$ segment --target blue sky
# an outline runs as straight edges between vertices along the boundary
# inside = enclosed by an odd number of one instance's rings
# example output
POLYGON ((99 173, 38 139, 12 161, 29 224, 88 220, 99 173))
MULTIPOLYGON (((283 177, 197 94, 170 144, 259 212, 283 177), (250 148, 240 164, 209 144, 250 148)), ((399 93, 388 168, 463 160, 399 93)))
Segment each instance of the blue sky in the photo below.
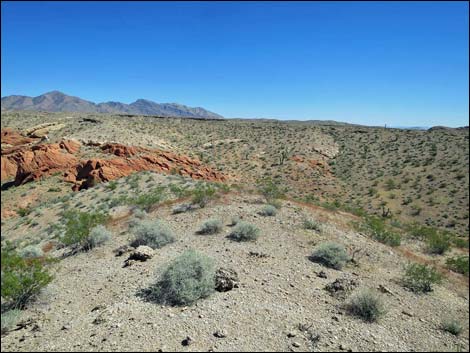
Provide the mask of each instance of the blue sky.
POLYGON ((225 2, 36 2, 14 2, 2 1, 2 77, 1 82, 2 96, 13 94, 36 95, 55 90, 97 102, 113 100, 128 103, 140 98, 163 102, 177 102, 192 106, 201 106, 228 117, 298 119, 330 119, 373 125, 431 126, 436 125, 460 126, 469 124, 469 6, 467 2, 225 2))

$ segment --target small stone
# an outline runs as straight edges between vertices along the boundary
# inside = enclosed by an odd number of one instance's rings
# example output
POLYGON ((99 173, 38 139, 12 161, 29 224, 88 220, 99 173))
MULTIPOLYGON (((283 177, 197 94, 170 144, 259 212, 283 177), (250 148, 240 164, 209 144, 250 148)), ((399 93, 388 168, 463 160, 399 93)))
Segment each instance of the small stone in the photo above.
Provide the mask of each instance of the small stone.
POLYGON ((67 325, 63 325, 61 329, 62 330, 69 330, 71 328, 70 325, 66 324, 67 325))
POLYGON ((287 335, 287 337, 291 338, 296 337, 297 334, 294 332, 289 332, 287 335))
POLYGON ((413 313, 409 312, 405 310, 403 310, 402 313, 407 316, 412 317, 414 316, 413 313))
POLYGON ((297 348, 301 346, 300 343, 296 342, 294 342, 293 341, 292 346, 297 347, 297 348))
POLYGON ((323 270, 319 272, 318 271, 317 276, 320 278, 325 278, 326 280, 327 276, 327 275, 323 270))
POLYGON ((224 338, 228 335, 227 334, 224 330, 219 330, 215 331, 213 335, 218 338, 224 338))
POLYGON ((184 346, 188 346, 191 345, 194 341, 190 336, 188 336, 180 343, 184 346))

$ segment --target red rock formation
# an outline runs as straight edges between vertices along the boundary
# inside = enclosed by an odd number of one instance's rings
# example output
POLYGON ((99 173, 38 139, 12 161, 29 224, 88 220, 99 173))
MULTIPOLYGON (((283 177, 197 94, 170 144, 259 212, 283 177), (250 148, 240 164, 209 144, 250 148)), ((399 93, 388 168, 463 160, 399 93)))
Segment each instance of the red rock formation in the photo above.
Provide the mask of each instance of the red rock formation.
POLYGON ((170 153, 157 151, 153 151, 153 155, 146 155, 135 158, 94 159, 80 162, 80 164, 73 169, 71 169, 64 174, 64 180, 70 182, 74 183, 73 189, 78 190, 85 189, 101 182, 105 182, 132 174, 139 171, 152 171, 169 173, 173 170, 182 175, 188 176, 194 179, 200 179, 223 182, 227 179, 224 175, 206 167, 201 167, 199 161, 184 156, 180 156, 170 153))
POLYGON ((73 189, 78 190, 87 188, 101 182, 105 182, 122 177, 138 171, 152 171, 169 173, 173 171, 195 179, 202 179, 214 181, 226 181, 226 176, 202 165, 199 160, 168 152, 112 143, 102 145, 101 150, 106 153, 114 154, 117 158, 107 159, 94 159, 78 161, 76 155, 80 148, 80 143, 70 140, 64 140, 59 143, 51 144, 40 144, 33 146, 13 147, 2 151, 2 179, 15 175, 15 186, 58 172, 63 172, 64 181, 74 184, 73 189))
POLYGON ((15 185, 19 185, 34 180, 36 180, 45 175, 49 175, 57 172, 61 172, 77 164, 78 160, 71 152, 76 152, 79 148, 79 143, 72 141, 61 141, 60 143, 52 144, 41 144, 33 146, 26 146, 13 148, 2 150, 1 163, 1 179, 4 180, 15 175, 15 185))
POLYGON ((1 129, 1 143, 4 144, 8 144, 13 146, 17 146, 27 144, 35 141, 35 139, 22 136, 18 132, 8 128, 3 128, 5 129, 1 129))

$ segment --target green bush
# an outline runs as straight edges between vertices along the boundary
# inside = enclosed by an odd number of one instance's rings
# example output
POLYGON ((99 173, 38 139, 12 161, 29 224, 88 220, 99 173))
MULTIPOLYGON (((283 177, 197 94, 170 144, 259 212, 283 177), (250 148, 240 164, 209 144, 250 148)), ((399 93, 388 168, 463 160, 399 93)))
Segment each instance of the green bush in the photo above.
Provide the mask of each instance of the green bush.
POLYGON ((374 239, 382 243, 392 246, 399 246, 401 243, 401 235, 390 230, 389 230, 385 222, 382 218, 371 216, 365 217, 365 223, 363 229, 370 236, 374 239))
POLYGON ((445 253, 449 249, 451 245, 449 236, 446 234, 438 232, 435 232, 428 237, 427 240, 428 251, 432 254, 436 254, 441 255, 445 253))
POLYGON ((1 334, 3 334, 13 329, 18 321, 21 315, 21 310, 16 309, 12 309, 1 313, 1 334))
POLYGON ((460 335, 460 334, 463 330, 462 324, 458 321, 455 319, 449 318, 451 319, 445 319, 441 324, 441 328, 445 331, 450 333, 456 336, 460 335))
POLYGON ((275 216, 277 212, 277 208, 272 205, 265 205, 259 213, 260 215, 265 216, 275 216))
POLYGON ((197 232, 199 234, 203 234, 205 235, 210 234, 214 234, 218 233, 223 229, 223 225, 221 221, 217 219, 210 219, 206 221, 205 221, 197 232))
POLYGON ((447 267, 453 271, 462 274, 469 276, 469 256, 463 255, 460 256, 457 256, 450 258, 447 259, 446 262, 447 267))
POLYGON ((126 198, 125 203, 136 206, 144 210, 148 211, 152 206, 161 202, 164 198, 164 187, 158 187, 148 192, 134 197, 126 198))
POLYGON ((173 260, 161 275, 157 282, 149 288, 149 296, 158 303, 173 305, 190 305, 199 299, 207 297, 214 292, 215 284, 215 271, 213 263, 211 259, 192 250, 188 250, 173 260))
POLYGON ((365 289, 352 296, 352 297, 347 304, 347 309, 350 314, 359 317, 367 322, 374 322, 378 320, 380 316, 384 315, 384 306, 382 301, 379 295, 374 291, 369 289, 365 289))
POLYGON ((441 282, 442 278, 441 274, 439 273, 433 268, 423 264, 412 263, 406 267, 404 276, 403 281, 404 286, 414 292, 420 293, 424 293, 432 291, 432 285, 437 284, 441 282))
POLYGON ((40 291, 44 287, 52 280, 52 277, 44 267, 46 260, 40 259, 24 259, 19 255, 10 247, 2 247, 1 252, 1 289, 2 305, 5 300, 9 307, 22 309, 29 300, 35 297, 40 291))
POLYGON ((303 222, 303 228, 309 230, 314 230, 318 232, 321 232, 321 225, 318 221, 310 219, 305 219, 303 222))
POLYGON ((199 184, 193 191, 192 203, 198 205, 202 208, 206 206, 209 201, 210 200, 215 197, 216 192, 216 188, 211 185, 205 184, 199 184))
POLYGON ((90 250, 98 246, 103 244, 109 240, 110 239, 111 239, 112 234, 102 225, 98 225, 91 229, 89 236, 86 239, 83 244, 83 248, 86 250, 90 250))
POLYGON ((230 238, 236 241, 253 241, 257 239, 259 235, 259 229, 254 225, 243 221, 239 221, 235 226, 232 231, 229 235, 229 239, 230 238))
POLYGON ((349 257, 346 251, 342 245, 335 243, 323 243, 318 246, 310 257, 310 260, 314 262, 319 263, 327 267, 333 268, 339 270, 343 268, 345 264, 349 261, 349 257))
POLYGON ((131 243, 132 246, 137 247, 141 245, 145 245, 150 247, 154 249, 157 249, 175 241, 174 237, 171 231, 165 224, 160 221, 142 221, 134 227, 135 238, 131 243))
POLYGON ((88 241, 91 229, 98 225, 102 224, 106 222, 108 218, 108 216, 102 213, 91 213, 76 211, 67 211, 64 213, 65 223, 65 232, 64 237, 60 240, 66 245, 73 245, 78 244, 83 247, 88 241))
POLYGON ((279 187, 279 185, 268 178, 263 180, 258 183, 258 189, 261 194, 265 197, 268 202, 270 202, 282 197, 283 193, 279 187))

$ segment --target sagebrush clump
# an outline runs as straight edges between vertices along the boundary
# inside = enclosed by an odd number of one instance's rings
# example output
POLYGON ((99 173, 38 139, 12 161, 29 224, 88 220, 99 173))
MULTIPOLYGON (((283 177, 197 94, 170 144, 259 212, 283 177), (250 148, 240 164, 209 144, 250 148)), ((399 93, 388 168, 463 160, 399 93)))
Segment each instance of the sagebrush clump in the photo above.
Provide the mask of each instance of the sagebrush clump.
POLYGON ((277 208, 272 205, 267 205, 263 207, 259 213, 260 215, 265 216, 275 216, 277 212, 277 208))
POLYGON ((259 236, 259 229, 254 225, 243 221, 239 221, 233 229, 229 236, 232 240, 239 241, 255 241, 259 236))
POLYGON ((21 315, 21 310, 16 309, 12 309, 1 313, 1 334, 3 334, 13 329, 18 321, 21 315))
POLYGON ((303 228, 309 230, 314 230, 318 232, 321 232, 321 225, 318 221, 311 219, 305 219, 303 222, 303 228))
POLYGON ((84 250, 90 250, 98 246, 103 244, 112 238, 112 232, 108 231, 106 227, 102 225, 98 225, 91 229, 89 236, 85 239, 83 246, 84 250))
POLYGON ((223 226, 222 222, 218 219, 209 219, 203 223, 197 232, 198 234, 207 235, 219 233, 223 228, 223 226))
POLYGON ((349 313, 362 319, 367 322, 374 322, 378 320, 384 313, 384 306, 382 300, 378 294, 374 291, 370 289, 364 289, 352 296, 346 306, 349 313))
POLYGON ((458 336, 463 330, 462 324, 457 320, 453 318, 446 318, 441 324, 441 329, 445 331, 450 333, 456 336, 458 336))
POLYGON ((429 266, 422 264, 412 263, 407 266, 403 278, 403 285, 407 288, 414 292, 419 293, 425 293, 430 292, 433 290, 432 286, 441 282, 442 276, 437 270, 429 266))
POLYGON ((131 243, 132 247, 137 247, 141 245, 145 245, 150 247, 154 249, 158 249, 162 247, 175 241, 172 231, 169 229, 167 225, 160 221, 142 221, 133 228, 135 236, 131 243))
POLYGON ((192 304, 199 299, 207 297, 215 291, 215 270, 213 260, 193 250, 189 250, 176 258, 171 262, 161 275, 156 283, 148 289, 148 296, 157 303, 178 306, 192 304))
POLYGON ((31 245, 29 245, 19 251, 19 255, 24 258, 39 258, 43 256, 44 256, 44 252, 42 250, 39 246, 31 245))
POLYGON ((318 246, 314 251, 310 257, 310 260, 314 262, 319 263, 327 267, 339 270, 343 268, 350 258, 345 249, 342 245, 335 243, 323 243, 318 246))

